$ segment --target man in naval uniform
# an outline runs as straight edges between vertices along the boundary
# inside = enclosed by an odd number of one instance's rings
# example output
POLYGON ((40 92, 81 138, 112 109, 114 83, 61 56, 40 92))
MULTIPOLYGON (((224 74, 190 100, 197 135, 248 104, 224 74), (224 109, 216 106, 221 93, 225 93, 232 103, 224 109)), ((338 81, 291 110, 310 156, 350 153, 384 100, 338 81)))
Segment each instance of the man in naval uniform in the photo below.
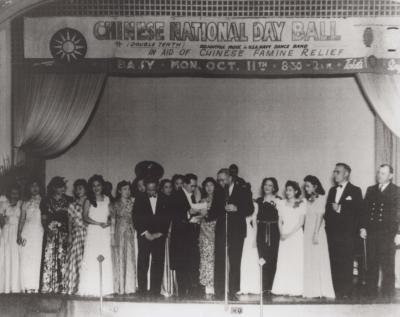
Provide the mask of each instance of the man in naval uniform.
POLYGON ((379 167, 377 174, 377 184, 369 187, 365 196, 362 213, 360 235, 362 239, 366 239, 366 247, 367 267, 366 278, 368 295, 375 298, 378 294, 379 269, 382 272, 381 294, 385 297, 393 297, 395 289, 395 254, 396 246, 400 241, 400 192, 399 187, 392 183, 393 173, 393 169, 389 164, 384 164, 379 167))

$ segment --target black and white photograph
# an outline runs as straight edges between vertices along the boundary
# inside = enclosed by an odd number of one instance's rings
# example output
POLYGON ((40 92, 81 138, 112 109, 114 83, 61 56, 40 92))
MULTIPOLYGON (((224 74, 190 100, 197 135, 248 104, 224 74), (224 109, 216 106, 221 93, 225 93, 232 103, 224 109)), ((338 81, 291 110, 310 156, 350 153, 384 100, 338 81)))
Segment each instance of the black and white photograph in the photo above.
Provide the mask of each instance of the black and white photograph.
POLYGON ((316 316, 349 317, 400 316, 400 0, 0 0, 0 317, 221 317, 316 316))

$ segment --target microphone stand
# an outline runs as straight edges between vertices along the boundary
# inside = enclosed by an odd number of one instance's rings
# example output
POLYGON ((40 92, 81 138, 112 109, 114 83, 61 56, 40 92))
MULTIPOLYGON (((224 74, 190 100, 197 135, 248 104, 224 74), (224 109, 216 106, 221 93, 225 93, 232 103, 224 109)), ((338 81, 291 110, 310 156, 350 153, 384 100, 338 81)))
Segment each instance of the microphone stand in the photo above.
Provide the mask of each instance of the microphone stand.
MULTIPOLYGON (((228 268, 228 213, 225 209, 225 278, 224 295, 225 311, 228 311, 229 304, 228 299, 229 277, 228 268)), ((229 188, 230 187, 226 186, 225 197, 225 201, 227 206, 229 199, 229 188)))
POLYGON ((99 263, 99 279, 100 277, 99 283, 100 281, 99 285, 100 289, 99 288, 100 294, 100 315, 104 314, 103 313, 103 278, 102 273, 103 275, 102 268, 102 263, 104 260, 104 256, 100 254, 97 258, 97 259, 99 263))
POLYGON ((263 265, 265 264, 259 263, 260 269, 260 317, 263 317, 263 265))

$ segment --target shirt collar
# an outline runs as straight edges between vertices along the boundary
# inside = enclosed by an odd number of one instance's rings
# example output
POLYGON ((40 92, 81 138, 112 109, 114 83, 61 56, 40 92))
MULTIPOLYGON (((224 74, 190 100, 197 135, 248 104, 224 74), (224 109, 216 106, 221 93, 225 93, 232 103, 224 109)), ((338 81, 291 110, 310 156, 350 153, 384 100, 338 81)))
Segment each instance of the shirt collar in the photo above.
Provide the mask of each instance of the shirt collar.
POLYGON ((378 184, 378 186, 381 190, 382 192, 390 183, 389 181, 388 183, 382 184, 378 184))
POLYGON ((188 192, 187 191, 183 186, 182 189, 187 197, 190 197, 192 194, 188 192))
POLYGON ((343 182, 337 185, 341 185, 341 187, 344 191, 344 189, 348 183, 350 181, 347 181, 343 182))

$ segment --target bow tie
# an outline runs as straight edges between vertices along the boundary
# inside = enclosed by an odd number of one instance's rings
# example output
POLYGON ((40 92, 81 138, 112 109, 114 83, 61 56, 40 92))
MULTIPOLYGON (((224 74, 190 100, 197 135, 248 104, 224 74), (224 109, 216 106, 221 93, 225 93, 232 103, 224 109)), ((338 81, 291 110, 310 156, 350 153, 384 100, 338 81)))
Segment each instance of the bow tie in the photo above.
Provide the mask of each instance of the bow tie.
POLYGON ((340 184, 335 187, 337 188, 342 188, 343 186, 344 185, 340 184))
POLYGON ((157 198, 157 194, 148 194, 149 198, 157 198))

